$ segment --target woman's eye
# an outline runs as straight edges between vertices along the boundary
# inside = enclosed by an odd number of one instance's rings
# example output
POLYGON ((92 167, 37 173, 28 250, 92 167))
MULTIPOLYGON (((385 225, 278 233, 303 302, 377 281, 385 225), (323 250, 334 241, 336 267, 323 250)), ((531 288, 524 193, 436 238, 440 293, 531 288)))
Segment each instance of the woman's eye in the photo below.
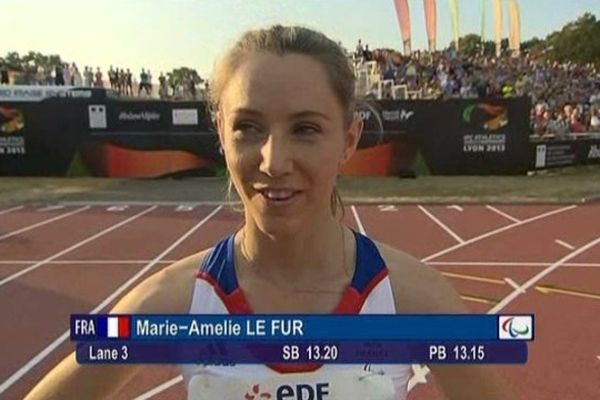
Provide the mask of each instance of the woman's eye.
POLYGON ((236 134, 240 134, 246 136, 250 136, 260 134, 261 132, 260 128, 253 124, 249 123, 237 123, 239 124, 234 124, 233 129, 236 134))
POLYGON ((318 127, 310 125, 301 125, 294 129, 294 133, 301 136, 308 136, 319 133, 321 131, 318 127))

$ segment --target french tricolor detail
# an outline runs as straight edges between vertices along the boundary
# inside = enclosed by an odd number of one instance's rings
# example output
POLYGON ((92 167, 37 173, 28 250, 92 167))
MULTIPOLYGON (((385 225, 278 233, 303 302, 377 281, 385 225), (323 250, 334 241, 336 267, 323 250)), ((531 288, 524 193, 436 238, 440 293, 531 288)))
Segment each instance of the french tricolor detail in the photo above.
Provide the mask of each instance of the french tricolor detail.
POLYGON ((106 319, 106 325, 102 324, 105 329, 101 329, 101 332, 108 338, 129 338, 130 334, 130 316, 107 316, 106 319))

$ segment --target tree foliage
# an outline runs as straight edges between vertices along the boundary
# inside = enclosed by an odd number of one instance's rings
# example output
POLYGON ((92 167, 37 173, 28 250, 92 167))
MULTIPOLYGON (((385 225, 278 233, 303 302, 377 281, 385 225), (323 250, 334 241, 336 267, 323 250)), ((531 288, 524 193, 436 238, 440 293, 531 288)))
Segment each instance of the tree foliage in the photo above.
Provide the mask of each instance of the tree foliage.
POLYGON ((196 70, 191 68, 185 67, 179 67, 181 68, 176 68, 171 71, 167 73, 167 81, 170 87, 175 87, 180 86, 190 82, 190 79, 194 84, 198 84, 204 82, 196 70))
MULTIPOLYGON (((592 63, 600 65, 600 22, 592 13, 585 13, 580 17, 542 39, 535 37, 521 43, 521 50, 534 56, 561 62, 570 61, 581 64, 592 63)), ((483 54, 490 56, 495 54, 495 43, 491 41, 482 42, 480 36, 476 34, 467 34, 459 39, 461 53, 472 56, 483 54)), ((501 45, 504 52, 508 47, 508 39, 504 38, 501 45)))
POLYGON ((4 59, 10 69, 18 71, 24 71, 41 66, 46 71, 53 69, 57 66, 64 63, 60 56, 55 54, 51 55, 46 55, 39 52, 29 51, 27 54, 21 55, 17 52, 12 51, 7 53, 4 59))
POLYGON ((556 31, 550 34, 546 39, 547 56, 551 59, 556 60, 561 62, 570 61, 583 64, 588 63, 594 63, 600 65, 600 22, 592 13, 586 13, 574 21, 567 24, 559 31, 556 31))

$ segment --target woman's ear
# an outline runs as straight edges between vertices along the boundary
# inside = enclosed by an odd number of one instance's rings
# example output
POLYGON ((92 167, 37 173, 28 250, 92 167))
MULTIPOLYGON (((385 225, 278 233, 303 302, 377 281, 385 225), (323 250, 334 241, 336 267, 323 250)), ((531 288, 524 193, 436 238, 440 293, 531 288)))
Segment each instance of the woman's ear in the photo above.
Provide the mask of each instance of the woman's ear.
POLYGON ((364 124, 361 118, 354 118, 346 132, 344 151, 341 162, 344 163, 348 161, 354 154, 356 150, 362 134, 364 124))
POLYGON ((221 151, 223 150, 225 145, 224 136, 224 123, 223 116, 221 111, 217 111, 215 114, 215 124, 217 131, 217 132, 219 139, 221 151))

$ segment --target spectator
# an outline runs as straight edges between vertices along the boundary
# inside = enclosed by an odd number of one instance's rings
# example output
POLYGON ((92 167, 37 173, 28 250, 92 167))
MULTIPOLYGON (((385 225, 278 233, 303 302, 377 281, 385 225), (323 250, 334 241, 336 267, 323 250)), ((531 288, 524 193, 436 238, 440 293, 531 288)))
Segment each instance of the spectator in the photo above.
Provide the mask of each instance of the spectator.
POLYGON ((159 76, 159 98, 162 99, 166 99, 168 96, 168 87, 166 78, 163 73, 162 71, 159 76))
POLYGON ((133 89, 132 74, 129 68, 127 68, 126 75, 126 94, 130 96, 133 96, 133 89))
POLYGON ((55 85, 59 86, 63 86, 65 84, 63 70, 63 66, 59 64, 58 63, 55 67, 55 76, 54 74, 55 81, 55 85))
POLYGON ((3 85, 8 85, 9 83, 9 73, 8 66, 4 60, 0 59, 0 84, 3 85))
POLYGON ((99 88, 103 88, 104 86, 103 79, 103 75, 100 69, 100 67, 97 67, 96 74, 95 73, 94 87, 99 88))

